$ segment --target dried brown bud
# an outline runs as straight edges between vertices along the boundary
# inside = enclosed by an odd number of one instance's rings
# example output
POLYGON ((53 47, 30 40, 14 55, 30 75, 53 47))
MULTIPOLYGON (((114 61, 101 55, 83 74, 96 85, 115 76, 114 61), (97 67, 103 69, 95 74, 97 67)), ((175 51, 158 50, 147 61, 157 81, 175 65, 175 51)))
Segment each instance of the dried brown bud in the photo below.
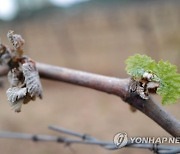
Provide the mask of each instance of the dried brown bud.
POLYGON ((12 43, 12 44, 15 49, 22 49, 22 45, 23 46, 25 42, 23 38, 20 36, 22 35, 14 34, 14 31, 10 30, 9 30, 7 34, 7 38, 9 39, 10 43, 12 43))
POLYGON ((42 98, 42 88, 38 71, 35 64, 31 59, 26 56, 23 56, 23 52, 22 47, 23 46, 25 42, 21 35, 15 34, 14 35, 14 31, 10 30, 7 34, 7 36, 9 40, 12 44, 14 48, 13 49, 7 48, 1 44, 0 45, 0 61, 5 62, 10 68, 10 70, 8 74, 8 79, 10 83, 10 87, 6 92, 8 100, 9 101, 11 106, 14 108, 15 112, 20 112, 21 110, 22 104, 26 104, 32 100, 33 102, 36 98, 37 97, 42 98))

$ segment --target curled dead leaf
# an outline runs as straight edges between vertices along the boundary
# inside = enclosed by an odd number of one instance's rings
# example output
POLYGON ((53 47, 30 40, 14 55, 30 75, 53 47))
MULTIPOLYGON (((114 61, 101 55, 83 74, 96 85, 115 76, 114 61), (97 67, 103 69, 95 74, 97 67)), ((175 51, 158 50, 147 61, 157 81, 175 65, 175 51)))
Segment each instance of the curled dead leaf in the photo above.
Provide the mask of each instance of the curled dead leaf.
POLYGON ((25 88, 11 87, 13 88, 9 88, 6 92, 9 103, 10 101, 10 106, 12 106, 15 110, 15 112, 19 112, 21 111, 21 107, 23 103, 24 99, 25 95, 26 97, 27 89, 25 88))
POLYGON ((35 65, 35 63, 30 60, 29 60, 23 64, 22 65, 22 69, 25 80, 24 82, 25 82, 27 89, 27 90, 31 97, 35 97, 33 96, 37 97, 42 98, 42 86, 40 80, 38 71, 35 65))
POLYGON ((22 35, 14 34, 14 31, 10 30, 9 30, 7 34, 7 38, 9 39, 10 43, 12 43, 13 47, 16 49, 21 49, 25 42, 23 38, 20 36, 22 35))

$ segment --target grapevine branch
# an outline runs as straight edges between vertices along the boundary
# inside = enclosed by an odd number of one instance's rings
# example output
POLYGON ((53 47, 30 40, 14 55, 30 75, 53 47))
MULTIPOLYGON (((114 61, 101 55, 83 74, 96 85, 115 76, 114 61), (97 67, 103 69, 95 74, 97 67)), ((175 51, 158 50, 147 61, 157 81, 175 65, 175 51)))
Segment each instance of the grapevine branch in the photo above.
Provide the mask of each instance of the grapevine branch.
MULTIPOLYGON (((41 78, 58 81, 70 83, 72 84, 90 88, 118 96, 125 102, 131 105, 142 112, 143 113, 153 120, 174 137, 179 137, 180 135, 180 121, 176 119, 157 103, 151 98, 147 100, 145 100, 141 98, 136 94, 132 93, 129 91, 129 87, 131 80, 130 78, 124 79, 117 78, 100 75, 85 72, 56 66, 45 64, 40 63, 36 63, 41 78)), ((3 66, 0 70, 0 76, 6 75, 9 69, 7 66, 3 66)))
MULTIPOLYGON (((55 126, 49 126, 49 129, 57 132, 71 136, 71 137, 58 136, 46 135, 38 134, 38 135, 26 133, 20 133, 5 131, 0 131, 0 138, 4 138, 17 139, 31 140, 35 142, 41 142, 39 141, 49 142, 53 142, 62 143, 68 146, 72 144, 76 144, 93 145, 99 146, 108 150, 118 150, 118 149, 115 144, 111 141, 103 141, 96 138, 92 136, 86 134, 82 134, 74 131, 68 130, 67 129, 55 126), (77 138, 72 138, 72 137, 76 137, 77 138)), ((128 142, 125 147, 126 148, 135 148, 148 149, 157 153, 161 154, 161 153, 165 154, 165 153, 169 154, 172 153, 176 153, 180 152, 180 148, 176 146, 164 145, 160 145, 148 143, 134 143, 128 142)))

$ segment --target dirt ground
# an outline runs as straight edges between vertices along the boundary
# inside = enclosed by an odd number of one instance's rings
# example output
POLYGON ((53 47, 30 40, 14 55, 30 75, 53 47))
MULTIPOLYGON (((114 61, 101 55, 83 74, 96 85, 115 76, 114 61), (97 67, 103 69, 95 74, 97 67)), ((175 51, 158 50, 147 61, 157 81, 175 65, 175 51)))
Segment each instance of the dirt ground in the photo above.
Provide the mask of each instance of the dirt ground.
MULTIPOLYGON (((157 3, 147 4, 115 5, 96 3, 90 4, 60 11, 51 11, 44 15, 42 13, 28 19, 19 20, 11 23, 0 23, 0 36, 3 42, 7 44, 6 35, 8 29, 13 29, 17 32, 22 34, 26 41, 25 49, 30 57, 35 60, 41 62, 95 73, 122 78, 128 77, 125 71, 125 64, 124 62, 127 57, 136 53, 144 53, 149 55, 158 60, 162 58, 176 64, 179 68, 180 48, 180 17, 179 4, 170 3, 156 4, 157 3)), ((42 80, 43 90, 43 100, 38 100, 23 106, 22 112, 18 114, 13 112, 8 103, 5 93, 9 85, 6 78, 2 78, 3 84, 0 94, 0 130, 29 133, 59 135, 47 129, 48 125, 55 125, 83 133, 90 134, 100 139, 112 141, 115 134, 119 132, 127 132, 129 136, 170 136, 163 129, 150 119, 139 112, 132 113, 129 109, 129 106, 116 96, 110 95, 90 89, 59 82, 42 80)), ((21 140, 0 139, 0 154, 16 154, 20 153, 27 154, 47 154, 51 153, 56 154, 60 153, 69 154, 84 153, 88 154, 95 153, 112 153, 147 154, 153 153, 147 150, 126 148, 115 151, 108 151, 97 146, 77 145, 72 145, 68 147, 64 145, 55 143, 34 142, 21 140)), ((178 119, 180 119, 179 109, 180 103, 163 107, 178 119)), ((160 103, 161 98, 157 96, 153 96, 160 103)))

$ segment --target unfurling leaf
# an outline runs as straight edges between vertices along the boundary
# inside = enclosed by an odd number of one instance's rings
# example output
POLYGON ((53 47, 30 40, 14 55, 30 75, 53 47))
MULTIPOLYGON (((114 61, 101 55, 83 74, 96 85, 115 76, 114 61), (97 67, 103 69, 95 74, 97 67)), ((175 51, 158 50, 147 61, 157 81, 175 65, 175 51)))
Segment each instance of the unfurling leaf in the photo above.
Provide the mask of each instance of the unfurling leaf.
POLYGON ((141 78, 145 72, 148 72, 152 70, 156 64, 154 60, 153 60, 149 57, 145 55, 136 54, 136 55, 129 57, 126 61, 127 67, 126 65, 126 70, 128 74, 132 76, 137 78, 141 78))
POLYGON ((177 73, 177 66, 173 65, 168 62, 161 60, 157 63, 149 57, 145 55, 135 54, 137 55, 129 57, 126 61, 127 66, 126 69, 128 74, 132 76, 133 80, 135 80, 141 83, 140 85, 144 88, 143 92, 144 91, 151 89, 155 90, 155 92, 161 96, 162 96, 162 104, 171 104, 176 102, 180 97, 180 74, 177 73))
POLYGON ((42 98, 42 86, 40 80, 38 71, 34 62, 30 60, 26 60, 28 61, 26 62, 22 65, 22 68, 23 74, 25 78, 25 82, 27 89, 28 92, 32 98, 38 96, 40 98, 42 98))
POLYGON ((162 95, 162 103, 164 104, 168 104, 175 103, 180 97, 180 74, 177 73, 177 68, 176 66, 169 63, 170 62, 165 62, 161 60, 161 62, 160 60, 154 69, 154 71, 161 79, 161 84, 159 88, 157 90, 157 95, 158 93, 161 97, 162 95))

